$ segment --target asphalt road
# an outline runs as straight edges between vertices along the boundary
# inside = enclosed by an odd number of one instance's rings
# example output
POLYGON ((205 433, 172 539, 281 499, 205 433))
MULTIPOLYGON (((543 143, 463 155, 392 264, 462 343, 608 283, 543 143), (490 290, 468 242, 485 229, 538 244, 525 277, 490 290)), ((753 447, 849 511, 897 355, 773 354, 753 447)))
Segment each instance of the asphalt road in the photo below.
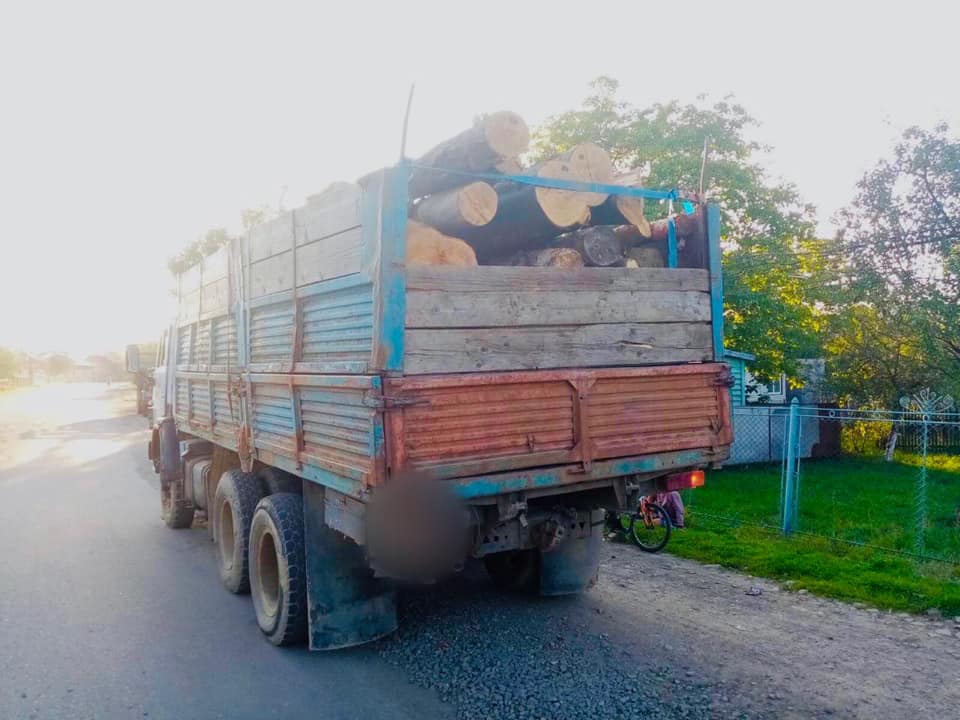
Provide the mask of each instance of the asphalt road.
POLYGON ((249 598, 227 594, 217 578, 213 547, 204 528, 171 532, 160 521, 158 483, 145 456, 146 421, 134 415, 132 388, 91 384, 49 386, 0 394, 0 720, 27 718, 231 718, 359 718, 568 719, 573 718, 848 718, 956 717, 960 701, 960 618, 914 617, 814 597, 779 583, 662 554, 649 555, 627 545, 606 545, 597 587, 581 596, 546 600, 494 592, 484 575, 467 572, 443 585, 404 591, 400 599, 401 631, 370 647, 327 653, 273 648, 258 632, 249 598))
POLYGON ((219 584, 212 547, 204 530, 170 531, 160 521, 157 481, 145 459, 146 420, 133 415, 133 392, 127 385, 79 384, 40 387, 0 394, 0 719, 39 718, 366 718, 447 718, 451 711, 432 692, 409 684, 401 672, 380 659, 374 648, 327 654, 276 649, 260 637, 249 598, 229 595, 219 584))

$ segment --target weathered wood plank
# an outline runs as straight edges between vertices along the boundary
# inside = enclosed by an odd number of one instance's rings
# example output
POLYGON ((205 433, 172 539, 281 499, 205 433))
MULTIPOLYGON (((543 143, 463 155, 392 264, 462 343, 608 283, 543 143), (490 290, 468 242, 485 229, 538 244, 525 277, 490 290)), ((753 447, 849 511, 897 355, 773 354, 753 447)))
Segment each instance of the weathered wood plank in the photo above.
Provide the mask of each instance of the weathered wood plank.
POLYGON ((663 291, 581 290, 573 288, 565 291, 512 291, 493 294, 485 292, 435 291, 411 290, 407 295, 406 328, 461 328, 508 327, 532 325, 560 325, 626 323, 710 322, 710 297, 708 293, 695 291, 663 291))
POLYGON ((577 326, 530 327, 477 329, 412 329, 405 332, 405 374, 443 373, 574 367, 625 366, 711 360, 712 356, 711 327, 708 323, 624 323, 577 326))
POLYGON ((503 293, 517 290, 566 292, 590 290, 607 291, 709 291, 709 272, 700 269, 630 268, 584 268, 580 269, 486 266, 463 268, 440 266, 412 266, 406 269, 406 285, 409 292, 420 290, 435 290, 471 293, 503 293))
POLYGON ((293 270, 293 253, 288 249, 287 251, 254 263, 250 267, 250 276, 249 283, 251 299, 292 288, 293 270))
POLYGON ((297 286, 301 286, 320 281, 360 272, 361 262, 362 240, 360 227, 358 226, 353 229, 300 246, 296 251, 297 286))
POLYGON ((201 284, 200 269, 200 263, 192 266, 180 274, 179 281, 179 289, 181 296, 185 296, 189 293, 199 289, 201 284))
POLYGON ((294 225, 294 212, 286 212, 273 219, 252 228, 247 232, 248 253, 249 261, 253 263, 269 258, 290 249, 293 245, 294 225))
POLYGON ((178 321, 178 325, 181 326, 195 322, 199 319, 200 302, 201 292, 199 288, 181 296, 179 304, 178 321))
POLYGON ((360 191, 358 187, 355 196, 347 198, 341 198, 333 204, 309 204, 296 210, 296 242, 298 246, 312 242, 357 228, 361 225, 360 210, 360 191))
POLYGON ((206 285, 221 279, 227 278, 228 273, 229 251, 229 246, 225 246, 220 248, 210 255, 203 259, 202 278, 202 282, 206 285))
POLYGON ((220 279, 204 285, 201 291, 201 308, 203 318, 226 313, 229 308, 229 281, 225 276, 220 279))

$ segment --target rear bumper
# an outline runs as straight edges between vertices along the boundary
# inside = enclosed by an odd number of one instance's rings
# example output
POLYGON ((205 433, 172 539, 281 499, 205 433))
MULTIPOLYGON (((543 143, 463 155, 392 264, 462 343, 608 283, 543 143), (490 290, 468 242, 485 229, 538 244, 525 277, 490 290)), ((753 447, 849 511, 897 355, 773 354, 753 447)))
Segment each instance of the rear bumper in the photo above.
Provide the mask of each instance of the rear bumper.
POLYGON ((453 480, 465 496, 477 497, 527 489, 580 483, 609 477, 708 464, 724 460, 732 438, 727 364, 701 363, 653 367, 555 370, 389 378, 385 379, 387 460, 390 480, 453 480))
POLYGON ((581 463, 549 468, 538 468, 527 471, 498 473, 457 479, 449 481, 455 492, 461 499, 474 502, 506 493, 523 492, 529 497, 610 485, 615 478, 638 475, 654 477, 681 469, 703 467, 725 460, 729 454, 728 447, 713 449, 694 449, 644 456, 621 458, 594 463, 590 471, 584 471, 581 463))

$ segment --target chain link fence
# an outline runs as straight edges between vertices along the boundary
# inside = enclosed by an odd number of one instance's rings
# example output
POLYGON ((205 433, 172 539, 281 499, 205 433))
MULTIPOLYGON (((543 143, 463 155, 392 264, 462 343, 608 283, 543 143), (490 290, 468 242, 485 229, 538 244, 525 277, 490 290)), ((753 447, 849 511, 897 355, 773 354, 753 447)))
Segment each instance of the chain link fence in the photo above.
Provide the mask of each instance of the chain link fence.
POLYGON ((711 473, 705 488, 687 493, 685 499, 694 523, 756 526, 781 533, 817 535, 842 544, 875 548, 899 554, 960 564, 960 414, 948 409, 950 403, 927 394, 903 401, 903 410, 872 410, 800 405, 734 408, 733 416, 735 439, 727 467, 711 473))

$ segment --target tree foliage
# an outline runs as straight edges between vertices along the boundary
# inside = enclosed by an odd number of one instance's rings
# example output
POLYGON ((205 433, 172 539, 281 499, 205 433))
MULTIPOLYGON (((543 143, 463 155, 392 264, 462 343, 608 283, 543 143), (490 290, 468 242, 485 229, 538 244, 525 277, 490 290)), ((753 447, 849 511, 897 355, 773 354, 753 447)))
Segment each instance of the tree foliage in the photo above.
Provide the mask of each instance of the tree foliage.
MULTIPOLYGON (((784 371, 795 374, 797 358, 817 354, 819 322, 814 301, 809 295, 810 279, 824 272, 817 250, 821 243, 815 238, 813 207, 803 203, 792 185, 771 181, 757 162, 756 155, 766 149, 746 136, 754 121, 742 106, 727 99, 714 103, 682 104, 674 100, 639 109, 617 98, 618 82, 603 76, 594 81, 582 108, 551 118, 535 133, 534 154, 538 159, 552 156, 580 142, 595 141, 606 149, 619 169, 643 168, 648 186, 699 191, 704 140, 709 144, 708 160, 704 168, 703 189, 721 206, 727 346, 757 354, 754 370, 763 377, 784 371)), ((647 213, 652 217, 665 217, 667 208, 653 203, 647 213)))
POLYGON ((842 228, 832 248, 840 280, 832 297, 831 335, 828 343, 835 377, 842 391, 892 400, 926 385, 945 393, 960 391, 960 142, 950 137, 947 125, 939 125, 931 130, 908 128, 888 159, 882 160, 860 180, 854 202, 839 215, 842 228), (860 343, 852 342, 845 333, 871 327, 860 343), (864 368, 859 379, 845 371, 859 364, 864 368), (883 359, 883 368, 868 358, 883 359))
MULTIPOLYGON (((177 275, 185 271, 230 242, 231 236, 224 227, 210 229, 201 237, 196 239, 190 243, 178 254, 168 259, 168 268, 172 274, 177 275)), ((277 215, 276 211, 266 205, 255 208, 249 208, 241 211, 241 224, 244 232, 271 219, 277 215)))

